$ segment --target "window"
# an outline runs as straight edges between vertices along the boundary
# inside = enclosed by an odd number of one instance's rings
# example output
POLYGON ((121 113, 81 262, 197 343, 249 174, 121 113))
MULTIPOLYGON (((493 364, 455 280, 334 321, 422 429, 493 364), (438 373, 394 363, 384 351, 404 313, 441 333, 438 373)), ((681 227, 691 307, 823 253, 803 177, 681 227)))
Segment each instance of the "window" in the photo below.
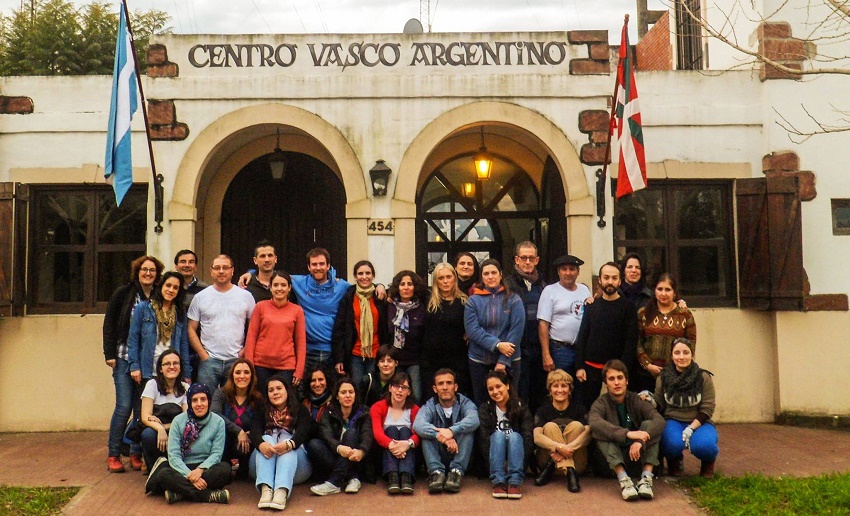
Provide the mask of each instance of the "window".
POLYGON ((32 186, 30 203, 29 274, 29 313, 73 313, 102 312, 113 291, 119 286, 129 281, 129 263, 135 258, 145 253, 147 186, 133 186, 124 199, 120 208, 116 207, 114 192, 109 185, 32 186))
POLYGON ((850 235, 850 199, 831 199, 832 225, 833 235, 850 235))
POLYGON ((701 8, 699 0, 676 0, 675 5, 677 51, 677 70, 703 70, 702 34, 702 27, 693 17, 702 15, 701 8))
POLYGON ((682 296, 693 306, 732 306, 736 302, 732 208, 732 182, 711 180, 654 180, 647 188, 615 202, 614 229, 615 259, 620 260, 630 252, 638 252, 645 261, 644 277, 648 287, 660 272, 669 272, 677 279, 682 296))

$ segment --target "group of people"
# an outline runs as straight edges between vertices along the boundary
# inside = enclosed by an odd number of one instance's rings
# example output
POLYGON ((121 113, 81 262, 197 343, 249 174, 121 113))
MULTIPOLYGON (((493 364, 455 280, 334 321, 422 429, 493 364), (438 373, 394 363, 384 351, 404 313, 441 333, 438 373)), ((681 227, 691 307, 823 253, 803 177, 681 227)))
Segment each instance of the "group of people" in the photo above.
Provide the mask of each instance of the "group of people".
POLYGON ((114 473, 126 470, 120 456, 129 445, 129 467, 147 472, 146 492, 163 493, 170 504, 183 499, 227 504, 230 478, 253 478, 260 496, 258 507, 283 510, 295 483, 316 479, 313 494, 357 493, 363 480, 383 475, 389 494, 413 494, 417 455, 427 468, 429 492, 458 492, 470 466, 489 470, 493 498, 520 498, 527 468, 535 472, 535 485, 547 485, 556 472, 565 477, 569 492, 581 491, 579 476, 595 461, 604 472, 616 474, 625 500, 652 499, 652 478, 662 454, 671 475, 683 474, 682 452, 687 448, 702 461, 701 475, 712 476, 717 452, 717 434, 711 422, 714 408, 713 376, 693 362, 696 339, 695 319, 677 293, 675 279, 662 273, 651 290, 644 285, 641 257, 629 254, 621 264, 605 263, 599 270, 597 295, 577 280, 583 261, 568 254, 554 261, 559 281, 546 286, 533 242, 521 242, 516 248, 513 273, 506 275, 497 259, 478 260, 469 252, 433 267, 431 288, 412 270, 398 272, 389 286, 376 284, 374 264, 363 259, 353 266, 353 285, 337 277, 328 252, 318 247, 307 253, 309 275, 291 275, 278 269, 274 245, 262 240, 254 249, 255 267, 233 283, 234 263, 224 254, 212 260, 209 287, 197 278, 197 256, 190 250, 180 251, 174 259, 176 272, 164 272, 164 265, 151 255, 132 261, 130 282, 116 291, 108 303, 103 332, 104 354, 115 384, 116 402, 110 426, 107 468, 114 473))

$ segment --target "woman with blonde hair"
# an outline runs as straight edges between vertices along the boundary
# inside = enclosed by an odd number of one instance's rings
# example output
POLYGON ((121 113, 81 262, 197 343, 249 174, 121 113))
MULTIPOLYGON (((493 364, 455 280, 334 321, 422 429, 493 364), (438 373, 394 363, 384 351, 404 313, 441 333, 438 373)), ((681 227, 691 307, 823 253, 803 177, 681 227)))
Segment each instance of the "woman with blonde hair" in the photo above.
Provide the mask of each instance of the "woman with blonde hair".
POLYGON ((426 309, 421 363, 423 384, 427 382, 428 386, 423 386, 422 392, 429 392, 434 373, 441 368, 449 368, 457 373, 456 380, 458 391, 468 397, 472 396, 467 355, 467 341, 464 326, 464 306, 469 297, 460 289, 457 274, 453 266, 448 263, 440 263, 435 266, 432 275, 431 295, 426 309))

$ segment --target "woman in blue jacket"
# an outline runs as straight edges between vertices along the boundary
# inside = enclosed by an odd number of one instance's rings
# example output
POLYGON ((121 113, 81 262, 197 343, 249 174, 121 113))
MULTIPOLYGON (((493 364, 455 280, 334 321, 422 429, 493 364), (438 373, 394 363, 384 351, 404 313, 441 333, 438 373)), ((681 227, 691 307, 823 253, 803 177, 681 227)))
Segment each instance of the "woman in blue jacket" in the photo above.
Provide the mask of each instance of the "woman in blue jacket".
POLYGON ((464 324, 469 341, 468 354, 474 401, 479 406, 487 400, 486 377, 490 370, 499 370, 509 373, 512 377, 512 387, 517 391, 519 382, 521 353, 520 346, 525 324, 525 310, 521 299, 510 292, 503 278, 501 265, 494 259, 488 259, 481 263, 481 275, 482 281, 474 290, 465 307, 464 324))
POLYGON ((182 301, 186 293, 182 282, 182 276, 176 272, 168 272, 163 275, 161 283, 155 287, 150 301, 144 301, 133 311, 128 338, 128 350, 130 374, 133 380, 143 385, 157 374, 154 367, 159 356, 169 348, 176 351, 185 367, 182 378, 189 384, 192 372, 189 357, 188 329, 186 313, 182 301))

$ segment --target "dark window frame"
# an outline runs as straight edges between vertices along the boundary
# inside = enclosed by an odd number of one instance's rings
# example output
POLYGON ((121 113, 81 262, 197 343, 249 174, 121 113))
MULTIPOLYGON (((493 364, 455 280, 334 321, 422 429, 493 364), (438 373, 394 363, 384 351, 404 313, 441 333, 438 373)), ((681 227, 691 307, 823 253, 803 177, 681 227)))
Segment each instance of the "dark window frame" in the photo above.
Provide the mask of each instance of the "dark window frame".
POLYGON ((702 26, 689 14, 688 10, 698 16, 702 16, 701 4, 700 0, 675 0, 675 6, 677 53, 677 70, 701 70, 705 67, 703 48, 703 34, 702 26), (684 2, 688 4, 685 10, 684 2))
MULTIPOLYGON (((139 229, 143 239, 140 243, 121 244, 109 243, 100 243, 100 235, 98 230, 101 220, 99 197, 107 192, 114 195, 111 185, 95 184, 39 184, 30 186, 28 249, 27 300, 27 314, 104 313, 108 300, 98 301, 99 262, 98 258, 100 253, 115 252, 135 253, 139 256, 146 254, 147 214, 145 218, 145 226, 139 229), (41 200, 44 196, 63 194, 85 197, 87 202, 86 217, 87 226, 85 243, 71 244, 43 244, 38 241, 47 214, 39 213, 41 200), (39 288, 44 286, 39 284, 38 259, 41 252, 74 252, 83 253, 82 287, 83 301, 61 301, 39 302, 39 288)), ((122 208, 129 202, 144 200, 145 209, 147 212, 147 184, 134 184, 122 204, 122 208)), ((129 279, 129 262, 125 273, 120 276, 129 279)))
MULTIPOLYGON (((650 181, 647 189, 661 192, 663 211, 663 238, 645 239, 617 239, 615 228, 613 240, 615 259, 619 261, 627 252, 637 252, 646 260, 647 253, 641 249, 652 248, 663 248, 666 263, 658 264, 645 264, 646 273, 670 272, 682 287, 680 256, 680 249, 697 246, 704 247, 713 246, 719 248, 720 263, 718 265, 718 272, 725 280, 725 295, 697 295, 683 290, 682 294, 690 307, 737 307, 737 277, 734 219, 734 180, 714 179, 667 179, 650 181), (721 207, 726 216, 721 229, 722 237, 699 239, 689 239, 679 238, 676 233, 679 215, 674 202, 676 192, 690 190, 701 186, 719 192, 721 207), (625 252, 617 251, 625 248, 625 252)), ((645 285, 651 289, 654 278, 645 276, 645 285)), ((617 205, 615 201, 613 225, 616 229, 617 205)), ((612 191, 617 191, 615 182, 612 191)), ((634 195, 641 195, 640 191, 634 195)))

